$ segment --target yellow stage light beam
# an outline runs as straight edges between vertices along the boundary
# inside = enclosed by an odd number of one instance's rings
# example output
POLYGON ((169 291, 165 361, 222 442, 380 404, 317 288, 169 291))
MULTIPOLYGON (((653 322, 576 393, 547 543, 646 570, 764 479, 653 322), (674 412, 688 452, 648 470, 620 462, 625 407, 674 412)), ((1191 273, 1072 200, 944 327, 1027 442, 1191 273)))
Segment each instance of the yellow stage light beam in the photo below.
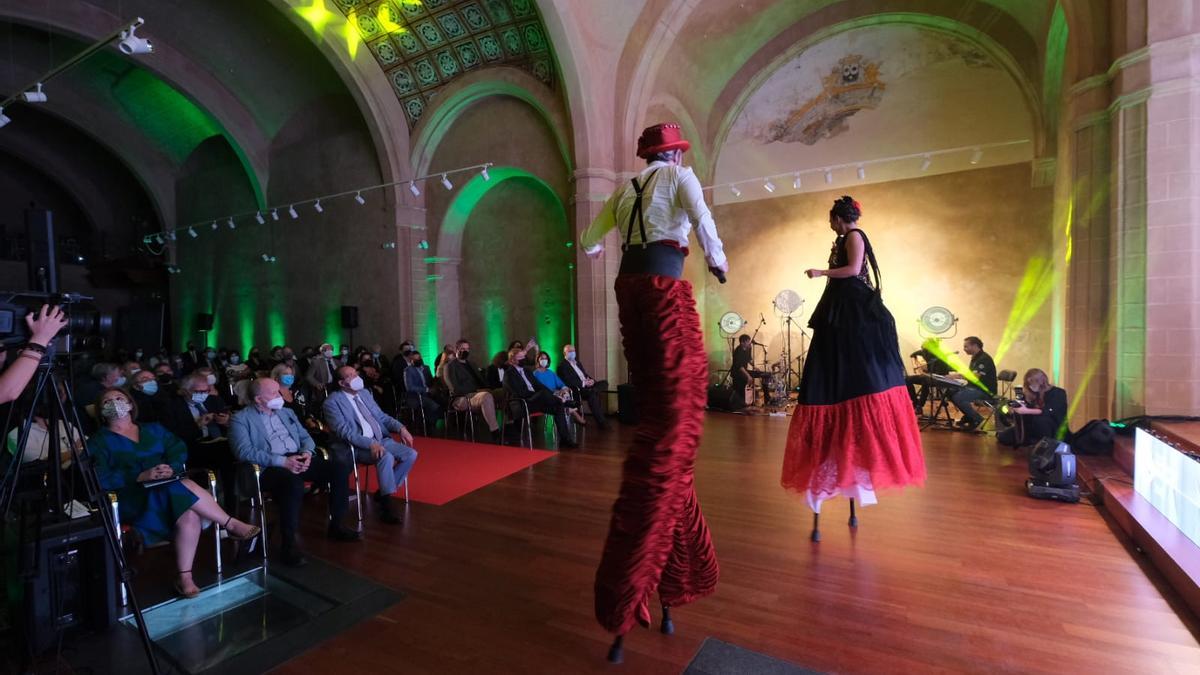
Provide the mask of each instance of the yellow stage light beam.
POLYGON ((347 51, 352 61, 356 58, 357 52, 362 40, 359 30, 356 11, 351 10, 343 27, 343 36, 346 41, 347 51))
POLYGON ((1079 384, 1077 391, 1072 394, 1067 414, 1056 435, 1059 440, 1063 439, 1069 429, 1069 423, 1077 410, 1084 400, 1086 393, 1101 362, 1107 359, 1107 347, 1110 337, 1114 314, 1111 308, 1107 311, 1103 328, 1092 346, 1088 363, 1084 375, 1079 384))
POLYGON ((400 24, 393 20, 393 11, 386 3, 378 6, 376 16, 377 19, 384 31, 388 34, 393 34, 407 30, 400 24))
POLYGON ((310 4, 306 6, 299 6, 295 7, 295 11, 311 25, 318 37, 321 37, 330 21, 334 18, 335 14, 327 9, 324 0, 311 0, 310 4))
POLYGON ((1059 276, 1051 259, 1039 256, 1030 259, 1020 282, 998 347, 993 357, 997 363, 1002 361, 1021 333, 1034 319, 1052 294, 1057 280, 1059 276))

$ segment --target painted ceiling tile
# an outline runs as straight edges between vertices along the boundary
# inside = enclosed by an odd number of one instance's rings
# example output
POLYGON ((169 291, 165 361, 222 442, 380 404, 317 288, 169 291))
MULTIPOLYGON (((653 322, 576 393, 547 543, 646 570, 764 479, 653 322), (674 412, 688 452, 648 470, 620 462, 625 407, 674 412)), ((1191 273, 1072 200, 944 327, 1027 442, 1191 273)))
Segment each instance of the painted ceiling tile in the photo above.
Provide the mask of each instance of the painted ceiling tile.
POLYGON ((440 71, 444 79, 449 79, 460 73, 458 62, 450 49, 446 49, 438 52, 435 56, 440 71))
POLYGON ((478 38, 480 46, 484 59, 490 62, 499 60, 503 58, 504 53, 499 41, 495 34, 491 33, 487 33, 478 38))
POLYGON ((446 12, 436 17, 438 23, 449 40, 456 40, 466 36, 467 30, 454 12, 446 12))
POLYGON ((472 42, 468 41, 455 46, 460 61, 464 69, 469 69, 481 65, 482 61, 478 47, 472 42))
POLYGON ((417 87, 416 83, 410 71, 404 67, 400 67, 390 71, 390 78, 397 93, 401 96, 408 96, 416 93, 417 87))
POLYGON ((513 20, 512 15, 507 6, 504 0, 485 0, 488 11, 496 24, 504 24, 509 23, 513 20))
POLYGON ((492 26, 481 6, 476 1, 463 6, 460 10, 467 24, 472 31, 477 31, 484 30, 492 26))
POLYGON ((444 42, 444 38, 432 20, 427 20, 415 25, 415 31, 427 48, 431 49, 439 46, 444 42))

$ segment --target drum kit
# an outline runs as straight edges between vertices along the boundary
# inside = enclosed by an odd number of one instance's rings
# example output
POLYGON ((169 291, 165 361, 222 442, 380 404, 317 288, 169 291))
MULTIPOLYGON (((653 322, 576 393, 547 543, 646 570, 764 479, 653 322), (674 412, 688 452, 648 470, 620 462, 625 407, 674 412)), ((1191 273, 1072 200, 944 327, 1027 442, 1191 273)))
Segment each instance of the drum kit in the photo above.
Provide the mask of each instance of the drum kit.
MULTIPOLYGON (((809 335, 797 322, 802 313, 804 299, 793 290, 785 289, 777 294, 771 304, 780 323, 780 338, 782 342, 782 349, 778 359, 772 363, 769 359, 767 347, 758 341, 758 334, 767 324, 765 317, 760 313, 760 322, 751 337, 751 349, 761 348, 761 361, 752 355, 749 371, 752 381, 748 387, 746 403, 764 408, 785 408, 791 401, 791 393, 796 390, 807 351, 806 346, 809 335), (798 353, 793 351, 793 337, 799 332, 798 353), (762 382, 756 387, 755 382, 762 382)), ((718 327, 722 335, 727 339, 731 363, 739 335, 749 323, 738 312, 730 311, 721 316, 718 327)), ((726 372, 722 385, 733 374, 731 370, 726 372)))

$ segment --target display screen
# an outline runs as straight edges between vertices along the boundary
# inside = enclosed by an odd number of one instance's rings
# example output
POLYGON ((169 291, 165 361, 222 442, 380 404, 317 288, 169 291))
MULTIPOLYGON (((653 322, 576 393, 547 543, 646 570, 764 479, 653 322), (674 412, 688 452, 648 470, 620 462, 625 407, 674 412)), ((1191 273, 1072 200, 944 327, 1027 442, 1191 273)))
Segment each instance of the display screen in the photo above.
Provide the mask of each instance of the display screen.
POLYGON ((1200 546, 1200 462, 1161 439, 1140 428, 1136 432, 1135 448, 1134 485, 1136 492, 1146 499, 1192 541, 1200 546))

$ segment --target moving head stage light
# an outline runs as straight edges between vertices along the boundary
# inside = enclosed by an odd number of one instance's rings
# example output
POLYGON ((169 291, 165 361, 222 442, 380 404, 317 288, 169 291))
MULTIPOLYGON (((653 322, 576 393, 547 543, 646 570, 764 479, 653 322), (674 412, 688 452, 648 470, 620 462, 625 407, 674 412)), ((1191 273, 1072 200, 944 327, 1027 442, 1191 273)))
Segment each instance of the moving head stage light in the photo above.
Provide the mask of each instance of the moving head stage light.
POLYGON ((1031 497, 1042 499, 1050 499, 1074 503, 1080 500, 1080 491, 1076 479, 1076 458, 1068 444, 1046 436, 1030 452, 1029 463, 1030 478, 1025 483, 1031 497))

